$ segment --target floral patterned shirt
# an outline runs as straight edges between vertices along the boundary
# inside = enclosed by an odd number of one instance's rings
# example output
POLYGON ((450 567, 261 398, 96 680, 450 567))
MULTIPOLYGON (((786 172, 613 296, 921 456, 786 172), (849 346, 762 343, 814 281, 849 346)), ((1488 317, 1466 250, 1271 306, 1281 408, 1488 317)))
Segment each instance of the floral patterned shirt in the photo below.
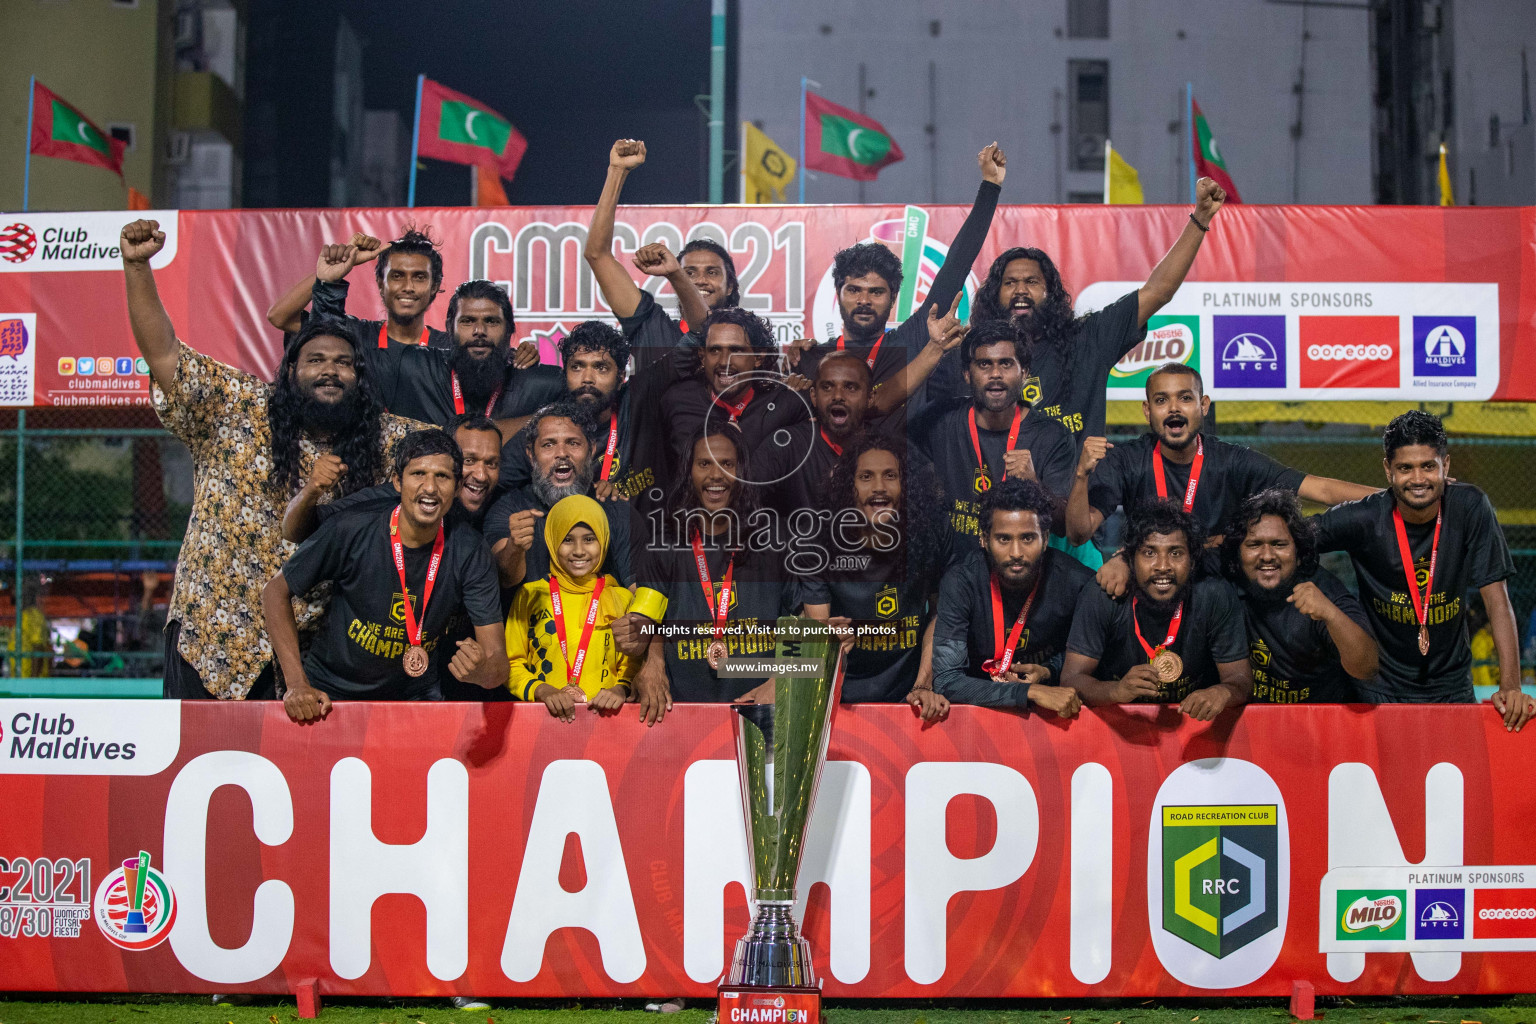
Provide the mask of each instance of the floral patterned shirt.
MULTIPOLYGON (((268 481, 272 460, 267 403, 274 386, 255 376, 224 364, 181 343, 175 377, 170 389, 152 388, 153 405, 164 426, 190 449, 194 466, 194 499, 178 562, 168 620, 181 622, 179 653, 197 670, 210 694, 220 699, 244 699, 273 654, 262 613, 261 591, 297 546, 281 538, 281 523, 291 494, 275 494, 268 481)), ((408 432, 429 425, 385 413, 381 422, 381 443, 385 451, 408 432)), ((300 631, 313 625, 325 611, 324 594, 315 593, 293 603, 300 631)), ((306 478, 316 458, 330 449, 304 436, 300 442, 300 475, 306 478)))

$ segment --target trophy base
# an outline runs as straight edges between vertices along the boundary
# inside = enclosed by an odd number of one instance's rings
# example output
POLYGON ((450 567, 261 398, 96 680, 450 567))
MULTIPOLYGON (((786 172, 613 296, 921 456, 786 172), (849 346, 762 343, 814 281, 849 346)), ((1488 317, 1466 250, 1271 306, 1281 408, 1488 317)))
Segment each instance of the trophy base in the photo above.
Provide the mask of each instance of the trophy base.
POLYGON ((753 986, 722 983, 718 992, 718 1024, 821 1024, 821 991, 819 987, 791 986, 753 986))

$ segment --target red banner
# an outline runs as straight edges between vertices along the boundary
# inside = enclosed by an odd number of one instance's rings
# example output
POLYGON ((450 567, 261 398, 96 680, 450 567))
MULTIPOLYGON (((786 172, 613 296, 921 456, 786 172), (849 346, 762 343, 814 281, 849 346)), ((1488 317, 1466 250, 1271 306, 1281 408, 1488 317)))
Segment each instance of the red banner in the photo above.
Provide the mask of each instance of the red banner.
MULTIPOLYGON (((1230 206, 1221 213, 1182 289, 1108 381, 1110 397, 1137 398, 1148 369, 1172 358, 1200 366, 1212 396, 1231 399, 1536 400, 1536 266, 1528 241, 1536 232, 1536 208, 1230 206), (1341 317, 1364 317, 1361 339, 1338 327, 1341 317)), ((611 317, 582 255, 590 207, 148 212, 168 232, 167 248, 153 261, 161 293, 181 338, 223 361, 268 376, 279 357, 280 336, 264 319, 270 303, 313 269, 320 246, 361 231, 392 239, 412 220, 442 240, 446 292, 469 277, 503 281, 512 293, 520 337, 537 340, 551 363, 563 332, 584 319, 611 317)), ((147 365, 139 359, 128 328, 117 243, 125 211, 0 215, 0 335, 17 340, 0 344, 0 405, 144 404, 148 397, 147 365)), ((642 244, 712 237, 735 253, 743 304, 774 321, 781 339, 833 337, 840 329, 831 280, 831 257, 843 246, 869 239, 888 243, 920 278, 913 301, 920 301, 967 212, 965 206, 624 207, 615 231, 623 261, 642 244)), ((1003 248, 1026 243, 1052 252, 1080 309, 1097 308, 1140 284, 1187 224, 1187 207, 1000 207, 959 311, 965 317, 979 277, 1003 248)), ((353 273, 350 310, 360 316, 383 317, 370 266, 353 273)), ((448 297, 442 294, 428 317, 440 324, 448 297)))
MULTIPOLYGON (((745 925, 747 861, 727 707, 683 706, 651 729, 634 712, 561 724, 538 705, 339 704, 323 723, 295 726, 277 704, 0 700, 0 774, 7 775, 0 850, 0 990, 285 992, 309 977, 334 995, 659 996, 711 994, 745 925)), ((829 997, 923 997, 1285 995, 1302 979, 1324 994, 1524 992, 1536 968, 1534 738, 1508 733, 1488 706, 1254 706, 1205 726, 1160 707, 1105 709, 1069 722, 964 708, 925 728, 904 705, 841 708, 806 841, 800 881, 806 932, 829 997)))

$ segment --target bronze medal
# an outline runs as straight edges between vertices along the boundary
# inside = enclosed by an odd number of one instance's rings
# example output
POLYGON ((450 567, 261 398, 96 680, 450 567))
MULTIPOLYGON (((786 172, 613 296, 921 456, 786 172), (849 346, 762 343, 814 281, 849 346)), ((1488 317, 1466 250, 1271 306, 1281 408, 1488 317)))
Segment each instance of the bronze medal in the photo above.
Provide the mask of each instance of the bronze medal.
POLYGON ((587 698, 582 690, 574 684, 568 684, 562 688, 562 691, 570 695, 575 703, 586 703, 587 698))
POLYGON ((1170 650, 1162 649, 1151 660, 1151 666, 1160 683, 1173 683, 1182 677, 1184 668, 1181 657, 1170 650))
POLYGON ((1421 656, 1427 656, 1430 645, 1430 641, 1427 626, 1421 625, 1418 634, 1418 646, 1421 656))
POLYGON ((406 674, 414 678, 424 675, 429 665, 429 658, 424 648, 419 645, 413 644, 408 646, 402 658, 402 665, 406 674))
POLYGON ((707 653, 708 662, 712 670, 718 671, 721 665, 727 656, 728 651, 726 643, 722 640, 716 640, 710 644, 707 653))

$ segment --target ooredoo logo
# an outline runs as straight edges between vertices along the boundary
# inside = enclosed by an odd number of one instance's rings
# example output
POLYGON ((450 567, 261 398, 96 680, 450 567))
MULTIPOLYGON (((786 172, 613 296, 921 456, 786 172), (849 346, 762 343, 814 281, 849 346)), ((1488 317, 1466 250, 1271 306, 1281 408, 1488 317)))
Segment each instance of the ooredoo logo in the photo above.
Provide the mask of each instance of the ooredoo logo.
POLYGON ((1473 939, 1499 938, 1536 938, 1536 890, 1527 888, 1485 889, 1480 888, 1473 891, 1473 939))
POLYGON ((17 222, 0 229, 0 258, 12 263, 21 263, 29 259, 34 253, 37 241, 35 232, 29 225, 17 222))
POLYGON ((1398 388, 1401 377, 1398 358, 1399 318, 1378 316, 1304 316, 1299 318, 1300 385, 1305 388, 1398 388))
POLYGON ((96 923, 104 936, 111 942, 124 949, 141 950, 153 947, 167 938, 176 919, 176 903, 174 891, 162 873, 151 866, 149 853, 141 850, 137 857, 129 859, 103 879, 95 894, 94 907, 96 923))
POLYGON ((1414 352, 1413 373, 1418 376, 1459 377, 1475 377, 1477 372, 1476 343, 1476 318, 1468 316, 1446 317, 1415 316, 1413 320, 1414 352))

